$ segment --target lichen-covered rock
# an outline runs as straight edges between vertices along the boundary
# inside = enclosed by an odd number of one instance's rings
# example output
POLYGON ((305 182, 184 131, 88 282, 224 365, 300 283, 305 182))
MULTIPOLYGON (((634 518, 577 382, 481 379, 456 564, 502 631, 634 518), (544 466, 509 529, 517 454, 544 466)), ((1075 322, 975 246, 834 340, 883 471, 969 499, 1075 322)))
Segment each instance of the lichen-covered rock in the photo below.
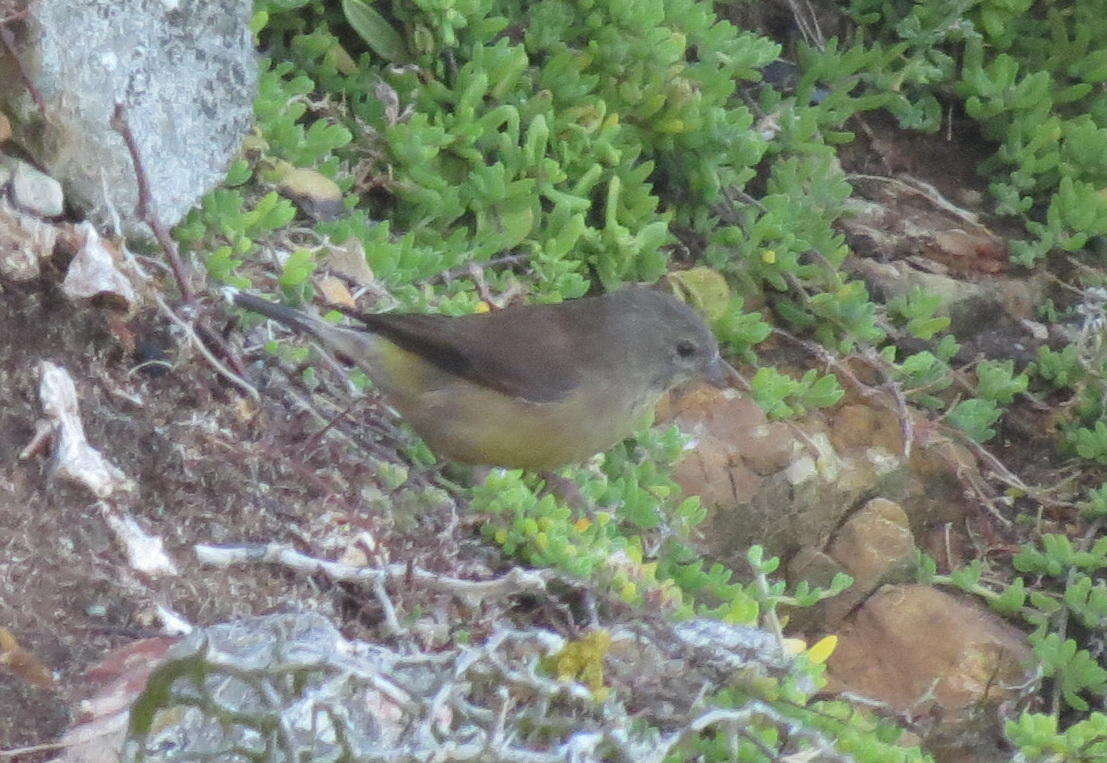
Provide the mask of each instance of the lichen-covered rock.
POLYGON ((109 124, 116 102, 122 103, 142 156, 158 215, 166 225, 175 224, 201 195, 220 181, 250 124, 257 76, 252 37, 247 26, 253 5, 247 0, 182 0, 170 4, 156 0, 41 0, 29 6, 28 32, 21 41, 20 55, 50 115, 46 122, 16 77, 8 76, 5 97, 14 103, 16 137, 63 186, 69 199, 99 222, 110 222, 117 212, 128 235, 148 235, 133 215, 138 193, 131 158, 121 138, 109 124))

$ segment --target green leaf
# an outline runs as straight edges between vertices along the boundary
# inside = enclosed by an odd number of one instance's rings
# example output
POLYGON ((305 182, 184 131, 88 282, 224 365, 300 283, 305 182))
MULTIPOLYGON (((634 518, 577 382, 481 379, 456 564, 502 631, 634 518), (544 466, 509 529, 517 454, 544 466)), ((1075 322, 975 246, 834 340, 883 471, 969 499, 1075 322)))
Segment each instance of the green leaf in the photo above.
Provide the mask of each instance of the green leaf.
POLYGON ((995 431, 992 427, 1000 417, 1002 413, 994 401, 975 398, 961 401, 951 412, 948 416, 950 423, 966 432, 974 441, 983 443, 995 436, 995 431))
POLYGON ((293 252, 285 262, 279 281, 282 288, 293 291, 306 284, 317 266, 311 252, 305 249, 300 249, 293 252))
POLYGON ((347 20, 353 28, 377 55, 392 63, 402 64, 411 62, 411 56, 401 36, 387 20, 364 0, 342 0, 342 8, 347 20))

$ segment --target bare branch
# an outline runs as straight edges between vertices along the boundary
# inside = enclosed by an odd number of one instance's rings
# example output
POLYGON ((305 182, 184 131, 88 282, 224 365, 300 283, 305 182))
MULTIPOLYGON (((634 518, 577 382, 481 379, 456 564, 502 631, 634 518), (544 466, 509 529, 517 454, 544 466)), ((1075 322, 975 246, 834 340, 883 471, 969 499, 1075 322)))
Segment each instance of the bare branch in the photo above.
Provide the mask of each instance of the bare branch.
POLYGON ((210 566, 225 567, 241 563, 256 563, 277 564, 299 572, 324 575, 335 582, 345 582, 374 586, 380 583, 410 579, 420 585, 433 590, 451 594, 470 602, 523 594, 544 592, 555 573, 549 570, 528 570, 516 567, 501 577, 483 581, 468 580, 446 576, 401 564, 393 564, 382 567, 359 567, 315 558, 301 553, 289 546, 276 543, 267 544, 227 546, 195 545, 195 552, 199 561, 210 566))

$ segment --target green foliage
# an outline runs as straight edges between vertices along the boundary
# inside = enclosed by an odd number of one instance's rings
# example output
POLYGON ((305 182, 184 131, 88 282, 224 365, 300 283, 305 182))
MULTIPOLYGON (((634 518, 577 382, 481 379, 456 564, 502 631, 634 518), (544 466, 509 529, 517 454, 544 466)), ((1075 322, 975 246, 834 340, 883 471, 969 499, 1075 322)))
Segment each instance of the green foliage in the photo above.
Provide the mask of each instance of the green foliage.
POLYGON ((754 398, 769 416, 782 419, 801 415, 811 409, 832 406, 840 400, 843 393, 836 376, 830 375, 821 376, 814 370, 808 371, 798 380, 784 374, 771 367, 761 367, 751 380, 751 392, 754 398))
POLYGON ((753 359, 752 348, 768 337, 772 330, 771 325, 764 321, 761 312, 747 313, 742 311, 743 303, 742 298, 734 298, 727 307, 722 315, 713 325, 714 332, 720 343, 732 353, 747 360, 753 359))
POLYGON ((992 427, 1002 415, 1001 411, 993 400, 971 398, 960 402, 949 412, 948 421, 953 425, 963 430, 971 438, 977 442, 985 442, 994 437, 995 431, 992 427))
MULTIPOLYGON (((1102 2, 1079 3, 1066 10, 1055 6, 1042 10, 1029 0, 932 0, 906 5, 877 0, 854 0, 850 11, 879 37, 895 39, 892 48, 900 56, 888 62, 900 87, 890 87, 918 106, 933 103, 936 95, 952 91, 963 100, 965 111, 999 147, 981 168, 994 178, 990 187, 1001 213, 1020 217, 1034 238, 1012 244, 1012 259, 1029 266, 1053 250, 1076 251, 1085 248, 1094 237, 1107 233, 1107 202, 1099 192, 1107 178, 1107 159, 1102 150, 1107 133, 1107 103, 1100 86, 1107 78, 1107 23, 1102 2), (964 56, 960 73, 954 72, 952 63, 958 51, 964 56)), ((891 108, 905 126, 936 129, 937 120, 918 120, 916 110, 902 108, 902 100, 891 108)), ((881 76, 869 79, 876 86, 881 76)))
MULTIPOLYGON (((748 179, 766 144, 747 129, 753 117, 729 102, 738 81, 756 79, 755 67, 774 58, 777 46, 718 21, 703 3, 599 3, 588 12, 568 3, 472 3, 447 7, 431 3, 368 4, 349 0, 344 5, 348 20, 385 62, 362 55, 352 76, 339 78, 325 55, 338 43, 322 27, 303 37, 316 41, 291 45, 304 71, 343 93, 355 118, 366 126, 369 155, 379 158, 374 170, 387 178, 394 200, 388 219, 413 237, 413 246, 432 246, 444 253, 445 267, 470 259, 482 260, 511 249, 531 254, 538 276, 538 297, 548 299, 579 296, 585 288, 584 273, 593 271, 608 288, 628 279, 653 280, 664 271, 669 217, 717 195, 719 187, 748 179), (652 186, 660 181, 693 193, 693 198, 664 210, 652 186), (509 16, 528 32, 518 44, 501 35, 509 16), (411 53, 422 72, 382 65, 411 53), (409 109, 403 117, 385 105, 391 100, 409 109), (699 61, 687 62, 693 46, 699 61), (388 11, 398 24, 384 21, 388 11)), ((363 239, 369 234, 350 221, 345 232, 363 239)))
POLYGON ((941 305, 941 295, 927 293, 925 289, 918 287, 906 295, 892 299, 887 306, 890 313, 900 316, 905 322, 907 331, 918 339, 930 340, 938 333, 947 329, 950 321, 948 316, 935 316, 941 305))
POLYGON ((1076 345, 1070 343, 1060 351, 1054 351, 1044 346, 1037 349, 1037 360, 1028 370, 1043 379, 1054 389, 1060 389, 1073 386, 1086 375, 1080 364, 1076 345))
POLYGON ((1076 451, 1083 458, 1101 463, 1107 464, 1107 422, 1102 420, 1095 422, 1094 428, 1078 428, 1072 431, 1072 441, 1076 451))
POLYGON ((1082 513, 1085 518, 1089 520, 1094 520, 1103 518, 1107 518, 1107 483, 1105 483, 1089 491, 1086 500, 1081 506, 1082 513))
POLYGON ((1073 724, 1063 731, 1059 731, 1057 716, 1047 714, 1023 712, 1017 720, 1008 720, 1005 727, 1006 736, 1027 760, 1060 760, 1089 763, 1107 758, 1107 716, 1100 712, 1093 712, 1086 718, 1073 724))
POLYGON ((364 0, 342 0, 342 8, 346 19, 351 26, 378 56, 385 60, 398 64, 408 63, 411 57, 405 41, 386 19, 364 0))
POLYGON ((1101 696, 1107 689, 1107 670, 1101 667, 1087 650, 1079 648, 1074 639, 1063 639, 1058 633, 1049 633, 1034 643, 1034 651, 1040 662, 1045 678, 1051 678, 1059 684, 1062 696, 1068 705, 1080 711, 1087 711, 1089 707, 1087 701, 1080 696, 1082 692, 1090 692, 1101 696))
POLYGON ((681 455, 685 440, 675 428, 640 435, 637 447, 624 444, 605 455, 599 473, 580 468, 565 470, 595 510, 594 517, 581 516, 552 493, 540 494, 540 488, 518 471, 495 471, 473 491, 473 508, 493 515, 484 532, 506 550, 534 564, 553 567, 580 578, 590 579, 633 605, 649 602, 676 615, 711 614, 732 622, 750 623, 757 620, 757 604, 741 583, 731 582, 732 572, 718 563, 706 569, 692 550, 692 531, 707 516, 697 497, 685 498, 665 468, 681 455))
POLYGON ((1090 551, 1080 551, 1074 548, 1072 541, 1066 536, 1058 534, 1044 534, 1041 540, 1042 548, 1025 547, 1013 558, 1012 562, 1015 569, 1020 572, 1061 577, 1070 569, 1092 571, 1107 567, 1107 538, 1101 539, 1090 551))
POLYGON ((926 408, 937 409, 944 407, 943 401, 935 394, 951 386, 953 382, 950 368, 947 362, 930 351, 925 350, 906 357, 895 369, 894 374, 897 381, 903 386, 907 398, 926 408))
POLYGON ((289 255, 284 264, 278 282, 287 297, 295 301, 300 301, 304 298, 306 290, 310 288, 309 279, 316 266, 312 253, 304 249, 298 249, 289 255))
POLYGON ((1029 382, 1029 376, 1025 373, 1014 375, 1014 360, 998 361, 986 360, 980 362, 976 368, 977 384, 976 393, 979 397, 1000 405, 1009 405, 1016 395, 1026 392, 1029 382))

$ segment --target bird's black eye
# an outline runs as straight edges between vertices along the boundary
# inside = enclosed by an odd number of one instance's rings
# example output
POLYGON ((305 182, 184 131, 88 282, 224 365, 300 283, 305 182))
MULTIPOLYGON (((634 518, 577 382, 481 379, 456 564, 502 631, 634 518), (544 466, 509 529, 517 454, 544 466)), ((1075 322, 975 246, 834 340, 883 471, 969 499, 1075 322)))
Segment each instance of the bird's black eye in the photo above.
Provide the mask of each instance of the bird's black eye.
POLYGON ((689 359, 695 356, 696 352, 696 348, 695 344, 687 340, 682 340, 677 343, 676 348, 677 354, 683 359, 689 359))

